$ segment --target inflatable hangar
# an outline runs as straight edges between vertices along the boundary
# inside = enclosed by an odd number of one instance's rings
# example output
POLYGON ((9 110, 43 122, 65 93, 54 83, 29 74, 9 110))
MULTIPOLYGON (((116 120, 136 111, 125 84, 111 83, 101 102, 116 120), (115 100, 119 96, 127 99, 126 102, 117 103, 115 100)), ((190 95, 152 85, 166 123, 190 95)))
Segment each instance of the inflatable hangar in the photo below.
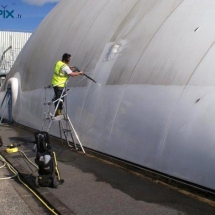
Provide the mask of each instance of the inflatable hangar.
MULTIPOLYGON (((40 130, 44 116, 44 99, 53 99, 53 89, 44 90, 44 86, 50 86, 55 64, 60 59, 64 53, 70 53, 72 57, 71 65, 75 65, 89 76, 96 80, 97 84, 83 76, 74 77, 69 79, 68 86, 71 90, 68 94, 67 99, 68 114, 78 134, 83 146, 180 179, 214 190, 215 186, 215 60, 215 26, 213 21, 215 17, 215 1, 211 0, 114 0, 63 0, 51 11, 32 35, 18 57, 1 89, 1 98, 9 85, 12 89, 12 114, 14 121, 29 127, 40 130)), ((59 136, 58 126, 54 124, 48 133, 59 136)))

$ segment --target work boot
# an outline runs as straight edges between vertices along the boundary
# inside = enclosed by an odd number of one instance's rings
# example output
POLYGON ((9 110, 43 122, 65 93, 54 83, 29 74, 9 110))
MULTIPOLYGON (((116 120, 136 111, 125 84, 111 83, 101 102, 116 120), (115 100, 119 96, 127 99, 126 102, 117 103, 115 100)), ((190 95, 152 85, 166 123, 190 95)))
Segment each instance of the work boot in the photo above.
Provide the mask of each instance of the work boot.
POLYGON ((57 116, 61 115, 61 110, 59 109, 58 108, 55 114, 55 116, 57 116))

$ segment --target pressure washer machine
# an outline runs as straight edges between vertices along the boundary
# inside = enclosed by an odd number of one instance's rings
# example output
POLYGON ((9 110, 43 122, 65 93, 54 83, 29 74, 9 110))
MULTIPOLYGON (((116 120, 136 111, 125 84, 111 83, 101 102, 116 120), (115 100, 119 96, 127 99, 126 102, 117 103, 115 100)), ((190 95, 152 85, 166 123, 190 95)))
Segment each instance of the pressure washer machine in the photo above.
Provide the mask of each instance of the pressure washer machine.
POLYGON ((54 151, 52 150, 51 145, 49 140, 49 136, 48 132, 43 131, 39 131, 39 132, 34 133, 35 138, 36 150, 36 155, 35 162, 38 166, 38 175, 35 180, 36 186, 39 187, 52 187, 56 188, 61 184, 65 181, 64 180, 60 178, 60 174, 58 169, 56 156, 54 151))

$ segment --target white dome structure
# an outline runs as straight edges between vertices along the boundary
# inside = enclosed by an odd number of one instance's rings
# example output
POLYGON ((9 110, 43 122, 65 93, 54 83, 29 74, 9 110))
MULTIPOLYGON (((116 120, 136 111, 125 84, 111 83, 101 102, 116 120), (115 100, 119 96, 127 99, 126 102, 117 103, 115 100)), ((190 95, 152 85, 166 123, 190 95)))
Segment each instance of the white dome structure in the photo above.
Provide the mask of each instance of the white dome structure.
MULTIPOLYGON (((96 84, 83 76, 69 79, 68 87, 72 90, 68 95, 67 101, 68 113, 78 133, 83 146, 163 173, 211 189, 215 189, 215 64, 215 26, 213 22, 215 18, 215 1, 211 0, 149 0, 64 0, 59 3, 49 14, 33 34, 17 59, 8 77, 18 80, 18 92, 13 105, 13 117, 16 122, 40 130, 43 118, 44 86, 50 85, 55 63, 62 58, 63 53, 70 53, 73 59, 71 64, 76 66, 97 81, 100 85, 96 84)), ((56 135, 58 127, 54 125, 50 130, 50 134, 56 135)), ((50 98, 54 94, 50 89, 50 98)))

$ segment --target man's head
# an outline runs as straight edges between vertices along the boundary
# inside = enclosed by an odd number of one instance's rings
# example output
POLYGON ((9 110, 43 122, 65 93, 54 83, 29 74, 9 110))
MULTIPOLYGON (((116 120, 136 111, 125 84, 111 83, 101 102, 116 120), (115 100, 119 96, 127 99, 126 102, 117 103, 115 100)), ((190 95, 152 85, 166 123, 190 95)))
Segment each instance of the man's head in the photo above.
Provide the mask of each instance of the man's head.
POLYGON ((63 53, 62 60, 62 61, 68 64, 70 60, 71 56, 70 54, 65 53, 64 55, 63 53))

